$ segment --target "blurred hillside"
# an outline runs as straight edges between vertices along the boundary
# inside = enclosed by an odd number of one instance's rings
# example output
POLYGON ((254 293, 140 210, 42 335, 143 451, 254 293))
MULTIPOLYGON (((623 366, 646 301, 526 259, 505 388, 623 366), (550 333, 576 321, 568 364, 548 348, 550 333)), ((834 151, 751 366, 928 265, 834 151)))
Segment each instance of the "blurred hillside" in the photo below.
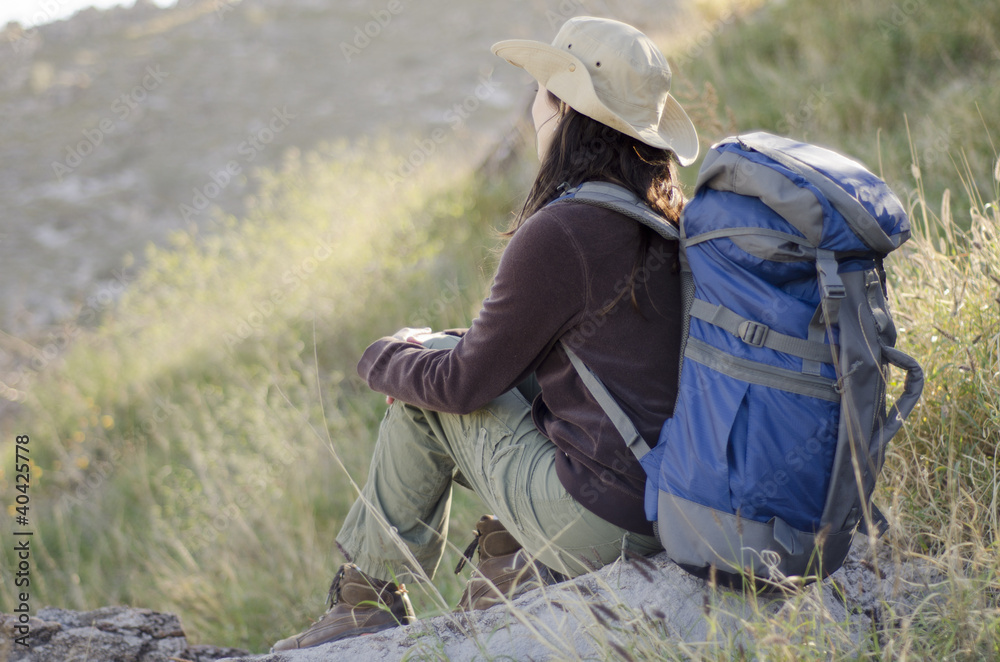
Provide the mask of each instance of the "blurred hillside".
POLYGON ((208 223, 208 202, 240 214, 253 168, 276 166, 287 149, 312 147, 323 141, 372 134, 388 136, 402 166, 447 146, 470 161, 481 157, 527 100, 527 80, 511 67, 499 67, 488 46, 502 38, 527 37, 549 40, 562 20, 576 13, 600 13, 638 22, 662 21, 674 3, 633 3, 526 0, 501 3, 414 2, 410 0, 183 0, 166 10, 141 0, 134 7, 100 11, 92 9, 27 32, 12 23, 0 34, 0 253, 5 276, 0 282, 0 330, 20 336, 84 312, 84 323, 99 315, 135 275, 146 241, 162 242, 170 231, 208 223))

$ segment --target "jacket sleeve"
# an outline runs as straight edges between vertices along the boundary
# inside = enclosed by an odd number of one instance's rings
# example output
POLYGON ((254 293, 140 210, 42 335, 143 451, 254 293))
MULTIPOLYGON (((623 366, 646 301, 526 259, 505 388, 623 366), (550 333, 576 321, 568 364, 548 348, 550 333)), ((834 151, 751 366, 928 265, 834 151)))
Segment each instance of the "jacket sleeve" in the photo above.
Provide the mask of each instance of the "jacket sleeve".
POLYGON ((566 225, 566 211, 558 214, 544 208, 525 222, 512 237, 501 258, 490 293, 478 316, 453 349, 433 350, 391 338, 382 338, 367 348, 358 364, 358 372, 371 388, 402 401, 441 412, 463 414, 474 411, 514 386, 534 371, 551 350, 561 335, 577 321, 585 308, 588 281, 580 251, 566 225))

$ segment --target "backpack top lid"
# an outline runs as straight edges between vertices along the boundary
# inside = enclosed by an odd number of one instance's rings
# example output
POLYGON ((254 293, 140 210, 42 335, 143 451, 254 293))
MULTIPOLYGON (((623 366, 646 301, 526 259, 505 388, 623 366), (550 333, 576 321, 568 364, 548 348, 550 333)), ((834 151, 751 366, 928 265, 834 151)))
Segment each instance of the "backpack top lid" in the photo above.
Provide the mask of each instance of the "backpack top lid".
MULTIPOLYGON (((699 194, 704 187, 757 198, 785 219, 810 246, 846 254, 887 254, 909 239, 910 225, 902 204, 885 183, 859 163, 830 150, 761 132, 728 138, 713 146, 701 168, 696 186, 699 194)), ((699 233, 700 228, 685 227, 685 233, 689 238, 699 233)), ((743 226, 748 220, 733 218, 733 222, 743 226)))

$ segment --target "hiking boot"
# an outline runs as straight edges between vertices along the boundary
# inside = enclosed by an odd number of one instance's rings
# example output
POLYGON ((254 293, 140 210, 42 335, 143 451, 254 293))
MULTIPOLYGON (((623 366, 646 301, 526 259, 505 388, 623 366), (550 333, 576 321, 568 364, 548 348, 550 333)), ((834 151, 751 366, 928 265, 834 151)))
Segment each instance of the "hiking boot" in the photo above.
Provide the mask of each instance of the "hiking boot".
POLYGON ((475 537, 455 569, 457 575, 478 548, 479 562, 461 597, 457 611, 464 611, 489 608, 530 590, 562 581, 565 577, 552 571, 542 564, 532 560, 529 555, 497 519, 490 515, 484 515, 478 522, 475 529, 475 537))
POLYGON ((413 623, 416 619, 404 586, 371 578, 366 575, 354 564, 345 564, 340 568, 331 585, 328 597, 329 607, 326 613, 304 632, 282 640, 273 645, 271 652, 305 648, 354 636, 373 633, 400 625, 413 623))

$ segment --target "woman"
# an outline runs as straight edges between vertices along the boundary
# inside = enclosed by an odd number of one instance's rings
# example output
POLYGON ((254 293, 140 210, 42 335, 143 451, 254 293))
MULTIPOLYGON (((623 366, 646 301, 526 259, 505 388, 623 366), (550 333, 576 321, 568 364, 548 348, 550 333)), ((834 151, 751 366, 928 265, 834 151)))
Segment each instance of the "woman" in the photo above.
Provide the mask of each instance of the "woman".
POLYGON ((661 549, 643 512, 645 474, 571 365, 563 346, 568 345, 613 393, 648 444, 654 445, 675 400, 680 339, 678 245, 614 210, 557 200, 565 189, 590 181, 611 182, 627 189, 675 226, 683 204, 674 161, 688 166, 698 155, 695 127, 669 92, 670 72, 663 55, 645 35, 620 22, 580 16, 565 23, 552 44, 519 40, 499 42, 492 52, 529 72, 540 84, 532 109, 541 169, 510 234, 489 296, 471 327, 461 334, 423 334, 406 328, 369 346, 359 363, 359 373, 390 405, 381 427, 367 483, 337 538, 347 559, 330 588, 331 609, 307 631, 277 643, 274 650, 305 647, 413 621, 404 587, 391 582, 433 576, 444 550, 453 481, 476 491, 496 516, 482 518, 476 527, 479 565, 460 606, 467 609, 486 607, 525 587, 552 580, 554 572, 573 577, 615 560, 624 549, 645 556, 661 549))

